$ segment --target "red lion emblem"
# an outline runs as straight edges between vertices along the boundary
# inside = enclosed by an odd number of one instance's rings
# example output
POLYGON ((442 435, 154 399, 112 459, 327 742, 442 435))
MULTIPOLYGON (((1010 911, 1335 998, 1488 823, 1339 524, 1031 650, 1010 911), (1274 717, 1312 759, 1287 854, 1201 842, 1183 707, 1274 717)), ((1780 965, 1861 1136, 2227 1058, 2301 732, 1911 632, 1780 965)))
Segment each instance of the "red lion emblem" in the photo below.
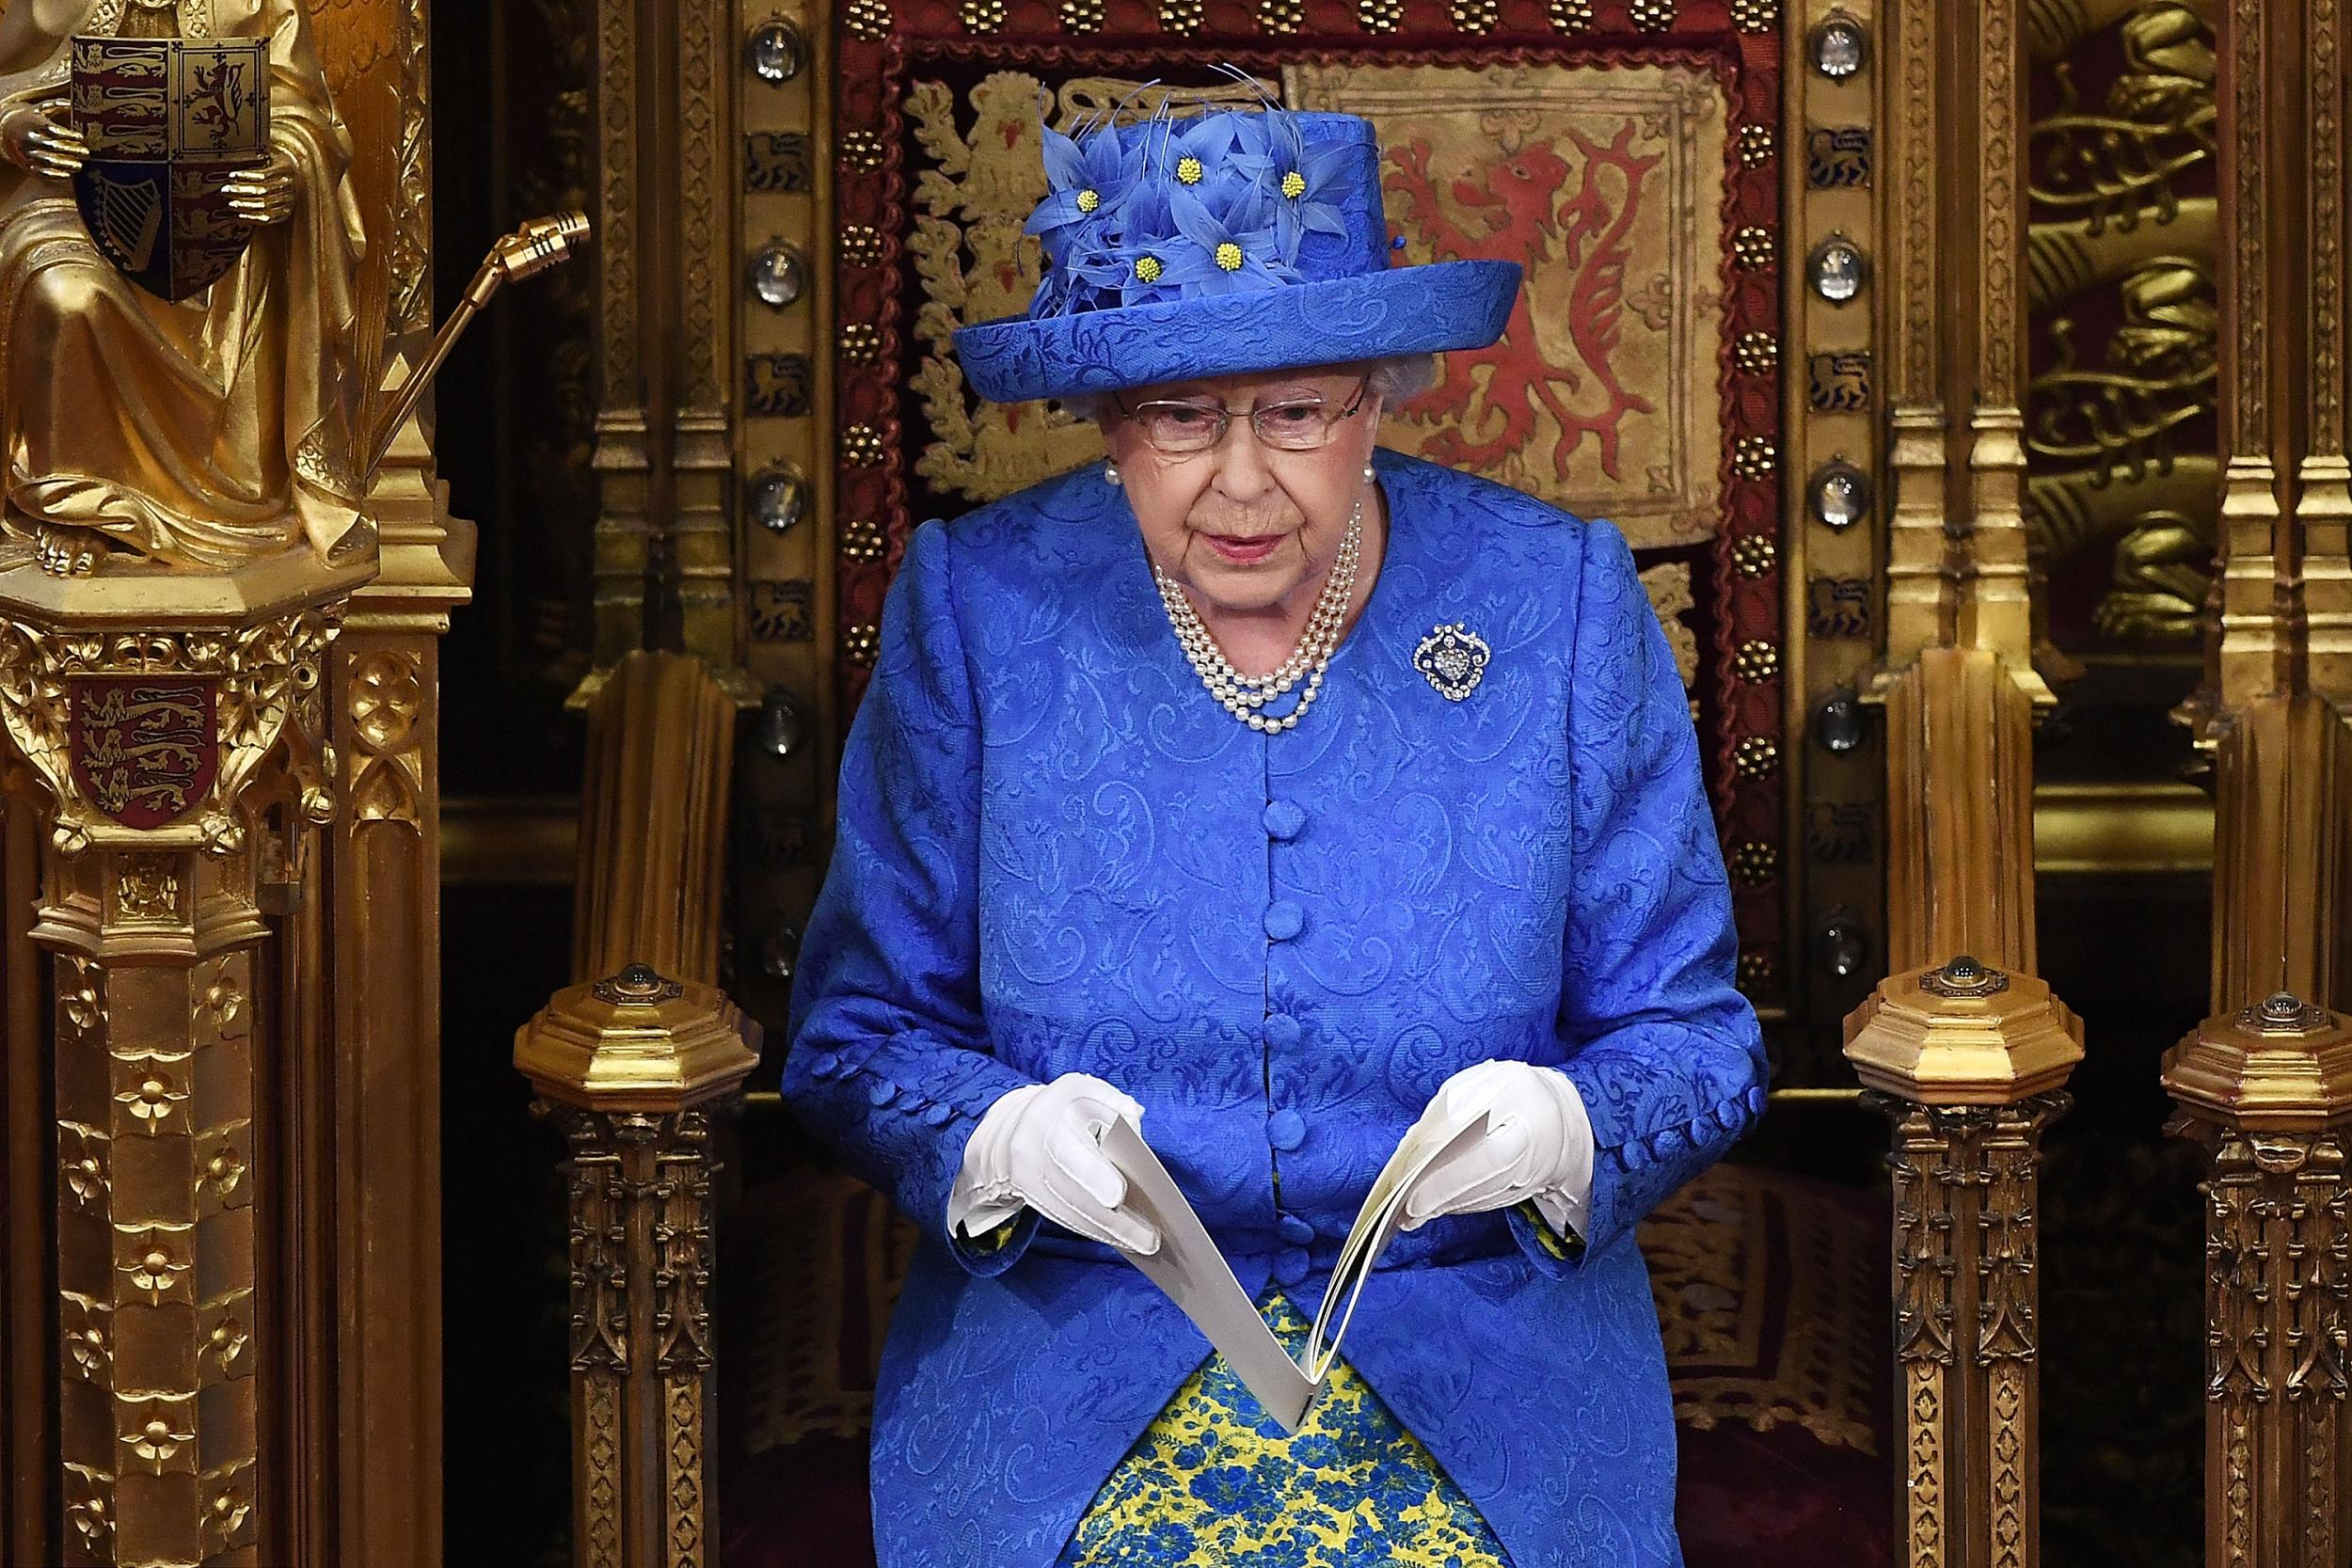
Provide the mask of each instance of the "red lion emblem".
POLYGON ((142 830, 164 826, 183 816, 206 799, 217 774, 218 749, 214 682, 207 678, 89 677, 69 680, 69 752, 74 776, 90 804, 122 825, 142 830))
POLYGON ((1645 179, 1665 154, 1638 155, 1629 149, 1637 125, 1629 119, 1605 148, 1571 129, 1565 134, 1583 161, 1580 171, 1550 144, 1534 142, 1483 168, 1486 184, 1468 178, 1452 181, 1450 204, 1439 198, 1425 140, 1391 147, 1386 189, 1404 233, 1429 246, 1434 260, 1489 259, 1518 261, 1528 275, 1501 340, 1489 349, 1448 353, 1439 383, 1406 407, 1408 419, 1443 425, 1422 442, 1420 454, 1445 465, 1484 472, 1538 438, 1539 408, 1557 422, 1550 456, 1554 477, 1565 480, 1570 458, 1589 435, 1598 443, 1601 470, 1620 482, 1620 428, 1626 415, 1654 412, 1653 402, 1627 388, 1612 362, 1620 342, 1629 235, 1639 220, 1645 179), (1474 229, 1449 216, 1449 206, 1484 225, 1474 229))

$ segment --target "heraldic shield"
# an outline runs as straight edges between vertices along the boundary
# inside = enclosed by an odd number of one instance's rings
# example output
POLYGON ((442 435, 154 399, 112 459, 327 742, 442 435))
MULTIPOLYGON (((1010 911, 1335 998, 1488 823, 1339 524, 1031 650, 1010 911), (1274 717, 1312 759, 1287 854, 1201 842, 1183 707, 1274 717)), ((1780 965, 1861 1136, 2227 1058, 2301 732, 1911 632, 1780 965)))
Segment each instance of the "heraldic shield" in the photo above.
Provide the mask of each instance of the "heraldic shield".
POLYGON ((159 297, 176 301, 204 289, 230 268, 251 242, 255 227, 233 214, 223 187, 231 173, 266 162, 268 151, 268 40, 137 40, 80 36, 73 40, 72 88, 72 121, 88 145, 90 160, 72 179, 81 216, 98 249, 130 278, 159 297))

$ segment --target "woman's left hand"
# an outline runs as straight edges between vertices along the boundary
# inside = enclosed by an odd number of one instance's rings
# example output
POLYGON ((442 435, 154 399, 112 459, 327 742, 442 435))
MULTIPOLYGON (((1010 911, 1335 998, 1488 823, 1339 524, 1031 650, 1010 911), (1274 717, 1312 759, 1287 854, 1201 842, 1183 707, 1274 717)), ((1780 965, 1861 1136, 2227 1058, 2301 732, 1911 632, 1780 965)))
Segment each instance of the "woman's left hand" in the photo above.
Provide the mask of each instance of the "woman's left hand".
POLYGON ((1444 1083, 1416 1125, 1456 1124, 1468 1117, 1484 1117, 1486 1132, 1430 1166, 1407 1195, 1404 1228, 1411 1231, 1434 1217, 1506 1208, 1534 1198, 1556 1225, 1564 1213, 1580 1212, 1590 1188, 1594 1137, 1581 1098, 1564 1073, 1520 1061, 1493 1059, 1460 1070, 1444 1083))

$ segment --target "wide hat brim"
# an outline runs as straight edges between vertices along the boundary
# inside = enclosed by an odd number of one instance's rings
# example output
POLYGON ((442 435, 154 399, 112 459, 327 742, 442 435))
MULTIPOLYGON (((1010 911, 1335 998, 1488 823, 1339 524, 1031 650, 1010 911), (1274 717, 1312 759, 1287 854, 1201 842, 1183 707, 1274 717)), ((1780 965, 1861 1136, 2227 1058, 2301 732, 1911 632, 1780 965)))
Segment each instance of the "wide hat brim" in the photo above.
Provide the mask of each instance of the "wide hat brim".
POLYGON ((1039 319, 1013 317, 962 328, 954 333, 955 351, 969 383, 983 398, 1001 403, 1104 392, 1226 375, 1358 362, 1415 354, 1490 346, 1502 335, 1520 286, 1521 267, 1516 262, 1478 260, 1438 262, 1219 295, 1199 296, 1039 319))

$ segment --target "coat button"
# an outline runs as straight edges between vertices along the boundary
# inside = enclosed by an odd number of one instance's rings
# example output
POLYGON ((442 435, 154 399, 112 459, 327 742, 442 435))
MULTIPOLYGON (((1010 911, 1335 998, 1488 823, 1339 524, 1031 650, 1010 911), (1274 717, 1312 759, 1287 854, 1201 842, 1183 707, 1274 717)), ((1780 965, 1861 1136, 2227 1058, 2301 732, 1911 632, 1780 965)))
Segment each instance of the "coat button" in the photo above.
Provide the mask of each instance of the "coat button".
POLYGON ((1285 1287, 1295 1287, 1306 1278, 1311 1267, 1311 1256, 1302 1248, 1291 1248, 1278 1254, 1274 1263, 1273 1273, 1277 1282, 1285 1287))
POLYGON ((1280 1216, 1278 1225, 1278 1230, 1283 1240, 1297 1246, 1304 1246, 1314 1239, 1315 1233, 1312 1226, 1295 1214, 1285 1213, 1280 1216))
POLYGON ((1266 1128, 1268 1141, 1274 1148, 1286 1152, 1295 1150, 1305 1140, 1306 1127, 1304 1119, 1295 1110, 1284 1109, 1276 1112, 1267 1119, 1266 1128))
POLYGON ((829 1079, 839 1075, 842 1070, 842 1065, 837 1053, 826 1052, 818 1055, 811 1061, 810 1069, 813 1076, 823 1079, 829 1079))
POLYGON ((1285 899, 1276 901, 1267 907, 1264 917, 1264 928, 1268 937, 1279 942, 1288 941, 1297 936, 1303 927, 1303 911, 1295 902, 1285 899))
POLYGON ((1271 838, 1282 841, 1294 840, 1305 827, 1306 814, 1298 804, 1287 800, 1279 800, 1269 803, 1264 809, 1263 823, 1266 832, 1271 838))
POLYGON ((1265 1022, 1264 1034, 1267 1044, 1278 1049, 1287 1049, 1296 1046, 1302 1035, 1302 1028, 1297 1019, 1288 1014, 1276 1013, 1268 1016, 1265 1022))

